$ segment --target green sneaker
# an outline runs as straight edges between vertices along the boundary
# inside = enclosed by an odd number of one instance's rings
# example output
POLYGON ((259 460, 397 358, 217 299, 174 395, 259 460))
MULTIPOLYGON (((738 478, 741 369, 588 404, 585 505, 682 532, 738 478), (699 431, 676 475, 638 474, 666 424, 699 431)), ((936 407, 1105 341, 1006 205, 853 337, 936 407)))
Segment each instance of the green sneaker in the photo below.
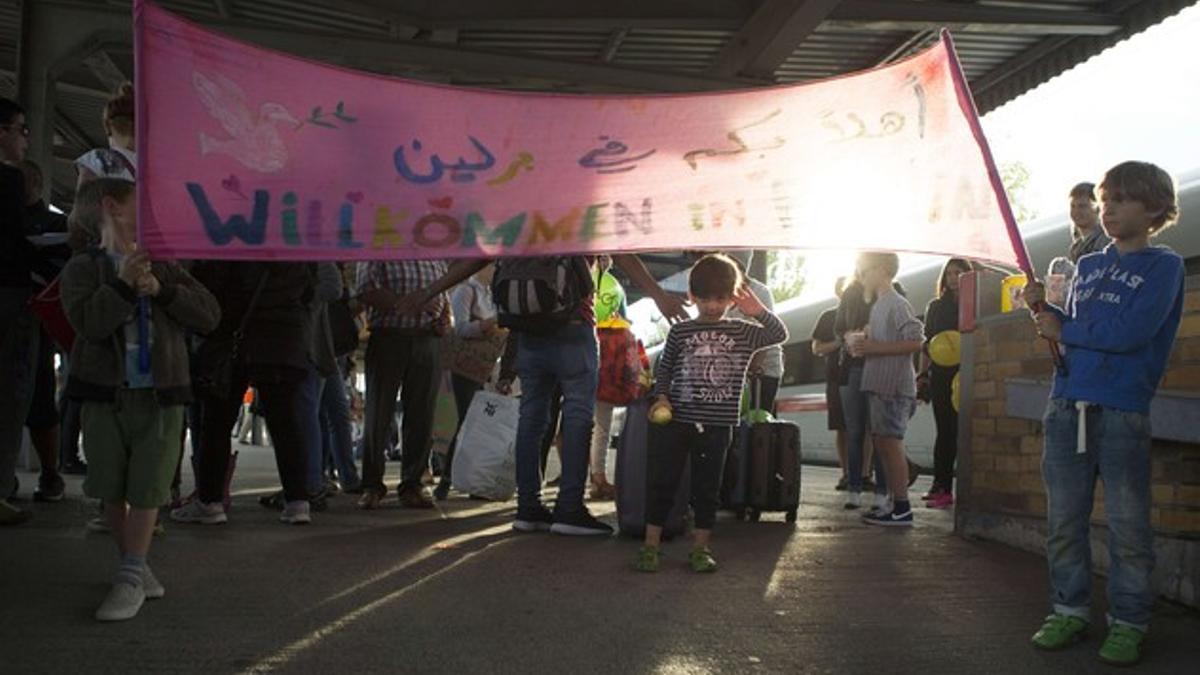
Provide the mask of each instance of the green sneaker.
POLYGON ((1088 626, 1087 622, 1077 617, 1055 613, 1047 617, 1041 628, 1035 633, 1031 640, 1034 647, 1046 650, 1058 650, 1070 646, 1085 637, 1088 626))
POLYGON ((643 546, 639 550, 638 555, 634 563, 634 568, 639 571, 644 572, 658 572, 660 565, 660 551, 659 547, 643 546))
POLYGON ((689 563, 693 572, 702 573, 709 573, 717 571, 717 563, 708 548, 692 549, 689 558, 689 563))
POLYGON ((1098 653, 1100 659, 1106 663, 1119 666, 1129 666, 1137 664, 1140 660, 1142 655, 1142 645, 1145 637, 1145 633, 1129 626, 1115 623, 1110 626, 1108 634, 1098 653))

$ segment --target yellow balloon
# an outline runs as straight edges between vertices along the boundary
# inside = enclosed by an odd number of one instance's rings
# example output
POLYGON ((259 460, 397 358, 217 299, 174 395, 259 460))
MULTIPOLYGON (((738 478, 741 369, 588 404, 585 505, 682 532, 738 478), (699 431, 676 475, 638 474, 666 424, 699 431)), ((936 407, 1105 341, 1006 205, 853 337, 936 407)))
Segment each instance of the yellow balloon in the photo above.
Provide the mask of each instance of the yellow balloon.
POLYGON ((959 366, 961 356, 961 334, 955 330, 947 330, 936 334, 929 342, 929 354, 934 363, 940 366, 947 367, 959 366))
POLYGON ((951 401, 955 411, 959 411, 959 403, 960 399, 959 394, 959 373, 956 373, 952 379, 951 386, 951 401))

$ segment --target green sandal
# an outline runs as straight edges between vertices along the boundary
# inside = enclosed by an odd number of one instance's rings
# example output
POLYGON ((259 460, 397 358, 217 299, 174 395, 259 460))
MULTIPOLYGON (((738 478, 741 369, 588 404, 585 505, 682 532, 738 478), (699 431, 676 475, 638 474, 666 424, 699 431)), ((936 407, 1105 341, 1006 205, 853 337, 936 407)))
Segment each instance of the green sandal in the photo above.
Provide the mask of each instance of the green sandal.
POLYGON ((1047 617, 1041 628, 1035 633, 1031 640, 1033 646, 1045 650, 1059 650, 1074 644, 1085 637, 1089 623, 1077 617, 1055 613, 1047 617))
POLYGON ((1142 645, 1145 637, 1145 633, 1127 625, 1113 623, 1110 627, 1106 638, 1098 653, 1099 658, 1106 663, 1119 666, 1129 666, 1137 664, 1142 658, 1142 645))
POLYGON ((693 572, 702 573, 710 573, 717 571, 717 564, 711 553, 710 549, 706 548, 701 548, 692 550, 689 556, 689 563, 693 572))
POLYGON ((634 563, 634 567, 637 571, 646 572, 658 572, 660 565, 660 551, 659 547, 643 546, 639 550, 638 555, 634 563))

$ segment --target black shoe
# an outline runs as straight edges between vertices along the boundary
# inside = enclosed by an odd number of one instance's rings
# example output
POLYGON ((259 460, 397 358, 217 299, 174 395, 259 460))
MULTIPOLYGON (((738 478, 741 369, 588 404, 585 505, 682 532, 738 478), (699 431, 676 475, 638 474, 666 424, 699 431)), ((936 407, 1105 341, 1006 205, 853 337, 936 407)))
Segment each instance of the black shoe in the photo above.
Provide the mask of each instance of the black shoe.
POLYGON ((872 479, 865 476, 862 481, 862 491, 865 493, 873 492, 876 486, 876 485, 872 479))
POLYGON ((549 531, 556 520, 549 510, 539 503, 536 507, 527 509, 518 508, 517 514, 512 526, 514 530, 524 532, 549 531))
POLYGON ((561 476, 560 476, 545 482, 546 487, 558 487, 561 482, 561 476))
POLYGON ((837 483, 835 486, 835 491, 846 491, 848 487, 848 482, 847 478, 843 476, 837 483))
POLYGON ((328 510, 328 494, 323 490, 320 494, 309 498, 310 511, 321 512, 328 510))
POLYGON ((550 531, 554 534, 580 536, 611 536, 614 531, 612 527, 594 518, 585 508, 574 513, 562 515, 555 515, 550 531))
POLYGON ((449 482, 442 480, 433 491, 434 498, 438 501, 445 501, 447 500, 450 487, 449 482))
POLYGON ((49 477, 43 475, 39 477, 38 484, 33 493, 33 500, 40 502, 58 502, 63 499, 65 491, 65 483, 63 479, 59 474, 56 473, 49 477))
POLYGON ((87 471, 87 464, 81 460, 77 459, 73 459, 64 463, 60 469, 60 473, 68 475, 86 475, 87 471))

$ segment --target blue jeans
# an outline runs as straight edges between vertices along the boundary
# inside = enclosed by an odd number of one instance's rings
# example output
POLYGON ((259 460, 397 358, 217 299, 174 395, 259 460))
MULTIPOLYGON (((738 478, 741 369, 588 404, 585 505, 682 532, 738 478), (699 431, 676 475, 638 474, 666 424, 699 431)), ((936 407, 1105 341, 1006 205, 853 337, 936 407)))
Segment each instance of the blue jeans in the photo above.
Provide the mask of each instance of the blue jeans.
POLYGON ((349 488, 357 487, 361 481, 354 461, 349 397, 345 386, 345 382, 340 371, 323 379, 320 403, 320 412, 322 457, 330 458, 343 487, 349 488))
MULTIPOLYGON (((849 371, 847 384, 840 387, 845 428, 847 453, 847 471, 848 491, 859 494, 862 489, 862 471, 864 447, 868 429, 869 407, 867 393, 861 390, 862 366, 856 366, 849 371)), ((873 465, 875 476, 875 493, 880 494, 887 494, 887 483, 879 454, 877 451, 873 456, 873 465)))
POLYGON ((1077 452, 1078 413, 1073 401, 1051 399, 1044 418, 1045 441, 1042 466, 1047 495, 1047 551, 1051 588, 1051 599, 1055 612, 1090 620, 1091 556, 1089 525, 1097 475, 1105 484, 1105 512, 1108 520, 1110 567, 1107 588, 1110 620, 1145 631, 1149 625, 1154 596, 1150 578, 1154 567, 1153 534, 1150 522, 1151 493, 1150 424, 1148 415, 1094 405, 1086 408, 1087 452, 1077 452))
POLYGON ((39 329, 34 316, 27 306, 30 293, 28 289, 0 288, 0 500, 9 498, 16 488, 15 469, 20 451, 27 414, 32 400, 35 380, 35 365, 38 348, 39 329))
MULTIPOLYGON (((324 487, 323 468, 323 444, 321 440, 320 408, 321 394, 324 379, 316 369, 310 366, 304 378, 297 386, 297 394, 295 398, 295 404, 297 408, 297 419, 301 427, 299 436, 305 440, 307 457, 306 488, 310 497, 319 494, 324 487)), ((272 429, 272 443, 276 443, 272 429)))
POLYGON ((562 476, 555 511, 559 516, 583 510, 583 493, 587 476, 599 363, 598 344, 594 327, 586 324, 566 324, 550 335, 521 333, 518 339, 517 367, 521 385, 521 398, 516 447, 518 510, 536 508, 540 503, 541 482, 540 453, 543 437, 549 425, 551 398, 557 385, 561 386, 563 396, 562 419, 562 476))

